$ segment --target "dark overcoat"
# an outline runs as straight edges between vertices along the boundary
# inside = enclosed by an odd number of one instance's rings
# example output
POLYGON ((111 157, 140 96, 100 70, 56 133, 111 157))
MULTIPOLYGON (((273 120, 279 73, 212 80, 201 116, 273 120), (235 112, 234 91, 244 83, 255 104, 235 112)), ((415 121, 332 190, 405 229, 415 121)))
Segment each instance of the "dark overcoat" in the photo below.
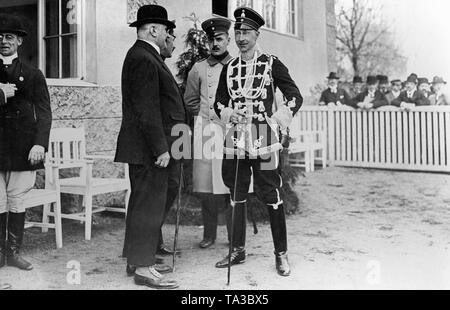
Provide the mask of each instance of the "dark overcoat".
POLYGON ((4 93, 0 90, 0 171, 30 171, 43 168, 42 164, 31 166, 28 159, 31 148, 36 145, 43 146, 47 151, 48 147, 52 118, 48 88, 44 77, 41 71, 27 64, 17 58, 7 68, 0 59, 0 83, 5 83, 16 84, 17 90, 14 97, 10 98, 5 101, 4 93))
POLYGON ((175 125, 186 123, 186 113, 182 96, 177 83, 158 52, 153 46, 146 42, 138 40, 129 51, 124 62, 122 74, 122 91, 123 101, 122 108, 123 118, 118 140, 115 161, 130 164, 130 171, 131 193, 126 222, 126 229, 123 256, 127 258, 130 265, 145 267, 154 265, 156 261, 155 256, 159 241, 161 227, 168 209, 177 195, 179 176, 179 163, 172 159, 168 167, 164 169, 156 167, 155 163, 158 157, 167 152, 171 153, 171 146, 178 137, 172 136, 172 130, 175 125))

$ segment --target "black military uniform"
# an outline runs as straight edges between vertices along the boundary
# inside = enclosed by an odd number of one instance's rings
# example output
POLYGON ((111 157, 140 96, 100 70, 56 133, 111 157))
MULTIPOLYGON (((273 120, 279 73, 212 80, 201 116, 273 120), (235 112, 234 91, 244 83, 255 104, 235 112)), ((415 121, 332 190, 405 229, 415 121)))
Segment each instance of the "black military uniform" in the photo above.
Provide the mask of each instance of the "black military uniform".
MULTIPOLYGON (((248 195, 252 172, 254 177, 255 191, 261 201, 268 206, 278 273, 283 276, 288 276, 290 272, 287 256, 287 237, 285 215, 280 189, 282 182, 278 167, 279 159, 279 152, 282 148, 279 137, 279 128, 283 129, 289 126, 293 117, 298 111, 303 103, 303 99, 298 88, 290 76, 288 70, 280 60, 273 56, 255 51, 253 61, 246 61, 239 57, 232 60, 224 68, 221 75, 214 105, 216 113, 228 126, 228 131, 225 137, 224 151, 226 156, 223 162, 222 174, 225 185, 230 189, 235 215, 233 249, 231 260, 232 265, 241 263, 245 261, 246 201, 248 195), (287 101, 279 106, 277 112, 273 113, 275 91, 276 87, 280 89, 287 101), (235 108, 245 115, 245 122, 235 125, 231 125, 231 119, 235 108)), ((240 8, 235 11, 236 22, 235 29, 257 30, 265 23, 262 17, 250 8, 240 8)), ((228 257, 216 264, 218 268, 228 268, 228 257)))
MULTIPOLYGON (((5 94, 0 89, 0 173, 10 176, 43 168, 42 164, 33 166, 29 160, 30 151, 35 146, 41 146, 47 151, 52 119, 49 95, 46 81, 41 71, 28 65, 16 57, 11 64, 4 64, 0 58, 0 84, 15 84, 17 89, 13 98, 6 98, 5 94)), ((25 270, 31 270, 33 266, 20 257, 19 252, 22 244, 25 219, 25 212, 22 206, 12 212, 11 205, 14 197, 8 197, 7 207, 10 211, 0 215, 0 267, 6 264, 25 270)), ((1 14, 0 19, 0 33, 2 37, 9 34, 13 34, 23 38, 27 35, 22 26, 20 20, 12 16, 1 14)), ((28 183, 34 183, 34 176, 32 180, 27 179, 28 183)), ((7 181, 7 188, 13 185, 7 181)), ((13 186, 21 186, 21 183, 13 186)))

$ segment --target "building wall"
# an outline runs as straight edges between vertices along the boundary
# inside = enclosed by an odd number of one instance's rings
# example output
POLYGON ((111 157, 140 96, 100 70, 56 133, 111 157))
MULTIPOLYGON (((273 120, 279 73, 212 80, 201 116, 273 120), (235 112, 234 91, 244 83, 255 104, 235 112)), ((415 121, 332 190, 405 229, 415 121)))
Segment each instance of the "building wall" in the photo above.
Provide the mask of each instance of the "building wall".
MULTIPOLYGON (((261 47, 266 51, 279 57, 289 68, 294 79, 298 84, 302 92, 307 96, 310 88, 318 82, 323 80, 325 74, 335 67, 335 44, 333 35, 334 17, 334 0, 304 0, 302 22, 304 30, 304 34, 302 39, 292 37, 263 29, 260 41, 261 47)), ((127 51, 136 39, 135 29, 128 27, 127 22, 128 16, 127 7, 128 1, 135 2, 140 0, 97 0, 96 22, 97 26, 97 66, 98 70, 97 81, 100 86, 119 86, 121 67, 127 51)), ((191 0, 187 1, 161 0, 157 2, 166 7, 169 13, 169 19, 176 19, 177 27, 176 31, 177 39, 175 43, 176 48, 173 59, 168 60, 168 66, 176 73, 176 69, 174 63, 184 48, 183 36, 188 28, 192 26, 192 22, 184 18, 193 12, 202 21, 212 16, 212 1, 206 0, 191 0)), ((233 41, 230 50, 236 56, 237 50, 233 41)))

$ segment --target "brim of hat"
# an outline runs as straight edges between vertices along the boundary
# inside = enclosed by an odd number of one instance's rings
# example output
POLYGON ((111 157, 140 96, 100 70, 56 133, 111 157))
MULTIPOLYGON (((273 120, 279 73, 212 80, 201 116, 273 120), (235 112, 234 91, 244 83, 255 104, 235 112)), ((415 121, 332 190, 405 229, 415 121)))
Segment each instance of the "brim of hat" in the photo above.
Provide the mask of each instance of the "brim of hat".
POLYGON ((22 37, 24 37, 28 36, 28 33, 26 31, 22 30, 6 29, 0 29, 0 32, 3 33, 12 33, 22 37))
POLYGON ((436 82, 435 81, 431 82, 432 85, 437 84, 447 84, 447 82, 445 81, 440 81, 436 82))
POLYGON ((172 29, 174 29, 176 28, 176 24, 173 22, 169 20, 156 18, 147 18, 149 19, 144 19, 136 21, 130 24, 129 27, 139 27, 145 24, 153 23, 166 25, 168 27, 172 29))
POLYGON ((340 77, 327 77, 327 79, 332 80, 340 80, 340 77))

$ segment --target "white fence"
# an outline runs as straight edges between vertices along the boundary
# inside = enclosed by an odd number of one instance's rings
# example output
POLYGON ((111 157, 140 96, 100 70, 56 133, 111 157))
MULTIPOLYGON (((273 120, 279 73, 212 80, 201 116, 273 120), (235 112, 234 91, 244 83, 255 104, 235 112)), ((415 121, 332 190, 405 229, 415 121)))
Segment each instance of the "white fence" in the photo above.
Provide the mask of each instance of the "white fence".
POLYGON ((296 131, 326 131, 328 146, 328 160, 332 165, 341 166, 393 169, 421 171, 429 171, 450 172, 450 107, 421 107, 409 112, 400 110, 396 108, 386 108, 368 111, 355 110, 351 108, 331 109, 324 107, 303 107, 294 120, 291 130, 294 137, 296 131))

